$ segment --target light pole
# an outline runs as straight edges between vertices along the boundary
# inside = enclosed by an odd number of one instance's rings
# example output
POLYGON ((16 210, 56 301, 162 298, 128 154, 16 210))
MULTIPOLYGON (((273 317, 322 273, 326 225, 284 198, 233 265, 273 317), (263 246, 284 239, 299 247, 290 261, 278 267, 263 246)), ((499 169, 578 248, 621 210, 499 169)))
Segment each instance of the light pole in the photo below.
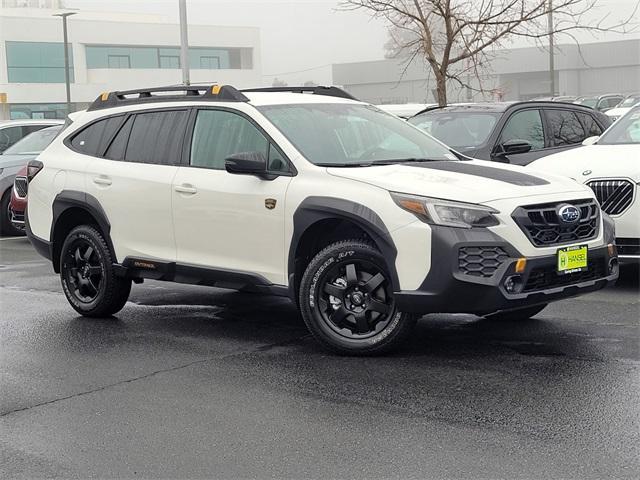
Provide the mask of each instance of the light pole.
POLYGON ((189 70, 188 43, 188 34, 186 0, 179 0, 180 33, 181 49, 180 54, 182 73, 182 80, 184 85, 186 86, 190 85, 189 70))
POLYGON ((76 14, 78 12, 65 12, 61 13, 52 15, 54 16, 61 17, 63 22, 63 30, 64 52, 65 76, 66 98, 66 104, 67 114, 71 113, 71 105, 70 82, 69 62, 68 47, 68 40, 67 21, 67 17, 71 16, 76 14))

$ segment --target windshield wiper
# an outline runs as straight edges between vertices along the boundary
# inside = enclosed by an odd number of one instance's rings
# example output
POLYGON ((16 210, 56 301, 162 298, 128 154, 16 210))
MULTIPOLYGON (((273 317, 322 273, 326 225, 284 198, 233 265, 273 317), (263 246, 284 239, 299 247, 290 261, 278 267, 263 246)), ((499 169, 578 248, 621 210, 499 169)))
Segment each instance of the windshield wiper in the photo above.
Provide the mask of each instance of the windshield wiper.
POLYGON ((401 159, 396 159, 374 160, 367 161, 363 162, 343 163, 316 163, 317 166, 328 167, 360 167, 379 166, 399 164, 405 163, 420 162, 445 161, 445 159, 416 158, 403 158, 401 159))

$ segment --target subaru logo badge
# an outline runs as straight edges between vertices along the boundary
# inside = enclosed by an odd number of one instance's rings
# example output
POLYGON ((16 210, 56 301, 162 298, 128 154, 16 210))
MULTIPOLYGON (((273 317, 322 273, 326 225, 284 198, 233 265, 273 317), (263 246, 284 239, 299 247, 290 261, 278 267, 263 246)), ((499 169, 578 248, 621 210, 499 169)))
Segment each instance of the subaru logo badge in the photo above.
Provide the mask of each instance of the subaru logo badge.
POLYGON ((593 172, 590 170, 586 170, 581 173, 585 176, 591 175, 590 174, 593 172))
POLYGON ((573 205, 566 204, 560 206, 557 211, 558 218, 560 219, 561 223, 568 224, 573 224, 579 221, 581 214, 579 209, 573 205))

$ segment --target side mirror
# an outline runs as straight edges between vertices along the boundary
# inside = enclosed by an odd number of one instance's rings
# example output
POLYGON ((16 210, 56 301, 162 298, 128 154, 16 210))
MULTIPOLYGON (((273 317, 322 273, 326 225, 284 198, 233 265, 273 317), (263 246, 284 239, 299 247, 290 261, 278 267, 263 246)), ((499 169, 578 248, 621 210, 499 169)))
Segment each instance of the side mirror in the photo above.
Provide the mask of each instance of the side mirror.
POLYGON ((582 141, 582 145, 587 146, 595 144, 599 139, 599 136, 591 136, 586 138, 582 141))
POLYGON ((232 155, 225 159, 225 167, 226 171, 233 174, 248 175, 252 175, 269 180, 276 177, 267 173, 267 160, 265 156, 262 152, 254 151, 252 152, 243 152, 232 155))
POLYGON ((532 145, 528 141, 524 140, 516 139, 512 139, 498 145, 496 149, 496 156, 503 157, 507 155, 527 153, 532 149, 532 145))

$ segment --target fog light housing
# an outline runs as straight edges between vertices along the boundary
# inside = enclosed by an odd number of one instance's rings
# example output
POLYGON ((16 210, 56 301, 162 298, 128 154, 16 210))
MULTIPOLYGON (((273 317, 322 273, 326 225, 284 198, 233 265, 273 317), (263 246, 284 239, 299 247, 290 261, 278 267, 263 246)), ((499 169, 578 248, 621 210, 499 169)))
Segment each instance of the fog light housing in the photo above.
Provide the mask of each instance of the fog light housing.
POLYGON ((609 260, 608 267, 609 275, 617 275, 619 271, 619 264, 618 259, 615 257, 609 260))
POLYGON ((513 275, 508 277, 504 280, 503 285, 506 291, 511 294, 515 294, 519 293, 523 290, 524 284, 523 279, 521 275, 513 275))

